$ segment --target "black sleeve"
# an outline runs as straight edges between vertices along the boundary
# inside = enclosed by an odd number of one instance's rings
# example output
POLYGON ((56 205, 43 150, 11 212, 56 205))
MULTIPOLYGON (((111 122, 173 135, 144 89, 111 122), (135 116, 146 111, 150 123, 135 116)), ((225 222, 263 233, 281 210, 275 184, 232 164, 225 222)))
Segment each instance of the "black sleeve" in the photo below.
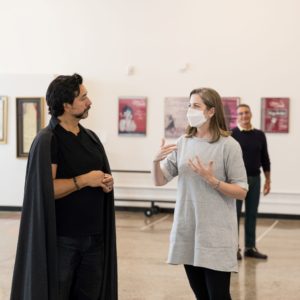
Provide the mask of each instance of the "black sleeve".
POLYGON ((53 164, 57 164, 58 162, 58 146, 57 141, 55 137, 56 136, 53 136, 51 142, 51 163, 53 164))
POLYGON ((268 151, 267 142, 265 134, 262 131, 262 147, 261 160, 261 164, 264 172, 269 172, 270 170, 270 161, 268 151))
POLYGON ((236 141, 237 139, 237 128, 236 127, 232 129, 231 131, 231 135, 236 141))

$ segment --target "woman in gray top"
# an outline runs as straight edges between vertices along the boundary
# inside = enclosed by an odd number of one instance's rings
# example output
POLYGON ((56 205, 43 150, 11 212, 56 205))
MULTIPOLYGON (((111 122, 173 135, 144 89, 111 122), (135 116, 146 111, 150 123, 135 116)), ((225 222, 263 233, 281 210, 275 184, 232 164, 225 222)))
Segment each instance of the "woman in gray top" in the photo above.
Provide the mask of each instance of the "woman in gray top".
POLYGON ((168 263, 173 264, 183 264, 185 269, 192 289, 198 299, 222 300, 230 298, 230 272, 237 272, 237 251, 238 247, 236 209, 235 199, 244 199, 248 189, 246 173, 240 146, 230 135, 226 128, 223 108, 220 96, 215 90, 207 88, 193 90, 190 94, 190 102, 187 117, 189 124, 187 128, 186 135, 179 138, 176 144, 165 145, 163 140, 160 150, 154 158, 153 171, 155 185, 162 186, 178 175, 178 187, 174 218, 170 239, 168 263))

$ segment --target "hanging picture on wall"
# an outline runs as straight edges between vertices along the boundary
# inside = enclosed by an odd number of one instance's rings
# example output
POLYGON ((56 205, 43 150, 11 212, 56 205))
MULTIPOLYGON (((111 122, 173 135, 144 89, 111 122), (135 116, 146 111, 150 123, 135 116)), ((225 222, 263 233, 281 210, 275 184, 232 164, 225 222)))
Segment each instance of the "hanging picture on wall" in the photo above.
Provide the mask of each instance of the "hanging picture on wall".
POLYGON ((164 118, 164 126, 165 138, 178 138, 185 133, 188 124, 186 115, 187 113, 189 102, 189 97, 165 97, 164 118))
POLYGON ((147 112, 147 101, 146 97, 119 97, 119 108, 118 127, 118 131, 119 135, 146 136, 147 112))
POLYGON ((0 96, 0 144, 4 144, 7 143, 7 109, 8 101, 6 96, 0 96))
POLYGON ((17 126, 17 157, 27 157, 33 140, 36 135, 43 125, 43 111, 44 99, 36 97, 29 98, 21 97, 16 99, 17 126))
POLYGON ((237 107, 240 103, 240 98, 238 97, 222 97, 221 99, 223 104, 225 119, 226 125, 228 130, 230 130, 237 126, 237 107))
POLYGON ((261 113, 261 124, 263 132, 272 133, 289 133, 289 98, 262 98, 261 101, 262 108, 261 113))

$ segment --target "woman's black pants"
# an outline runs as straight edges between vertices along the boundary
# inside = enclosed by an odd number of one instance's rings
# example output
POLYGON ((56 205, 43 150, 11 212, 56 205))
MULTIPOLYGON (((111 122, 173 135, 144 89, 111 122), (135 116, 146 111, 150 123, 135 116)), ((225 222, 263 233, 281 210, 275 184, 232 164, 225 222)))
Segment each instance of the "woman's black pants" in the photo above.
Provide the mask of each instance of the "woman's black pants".
POLYGON ((230 280, 231 272, 226 272, 218 271, 205 268, 188 265, 184 265, 187 276, 191 287, 195 295, 197 300, 231 300, 230 291, 230 280))

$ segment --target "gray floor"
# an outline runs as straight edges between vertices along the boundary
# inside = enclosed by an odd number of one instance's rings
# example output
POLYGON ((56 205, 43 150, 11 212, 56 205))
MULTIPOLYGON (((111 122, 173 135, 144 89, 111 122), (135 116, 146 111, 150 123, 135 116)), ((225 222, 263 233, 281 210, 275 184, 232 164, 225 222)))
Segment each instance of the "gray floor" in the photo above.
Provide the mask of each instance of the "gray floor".
MULTIPOLYGON (((142 213, 130 212, 117 212, 117 230, 119 277, 119 300, 183 300, 194 299, 181 266, 170 266, 165 263, 168 247, 168 240, 173 214, 160 214, 146 219, 142 213)), ((238 300, 287 300, 300 300, 300 221, 267 219, 259 219, 257 229, 258 248, 269 255, 269 260, 261 261, 249 258, 241 260, 238 274, 233 274, 231 285, 232 298, 238 300)), ((13 212, 0 212, 0 300, 5 300, 9 299, 12 272, 18 232, 20 213, 13 212)), ((243 229, 239 240, 243 241, 243 229)))

